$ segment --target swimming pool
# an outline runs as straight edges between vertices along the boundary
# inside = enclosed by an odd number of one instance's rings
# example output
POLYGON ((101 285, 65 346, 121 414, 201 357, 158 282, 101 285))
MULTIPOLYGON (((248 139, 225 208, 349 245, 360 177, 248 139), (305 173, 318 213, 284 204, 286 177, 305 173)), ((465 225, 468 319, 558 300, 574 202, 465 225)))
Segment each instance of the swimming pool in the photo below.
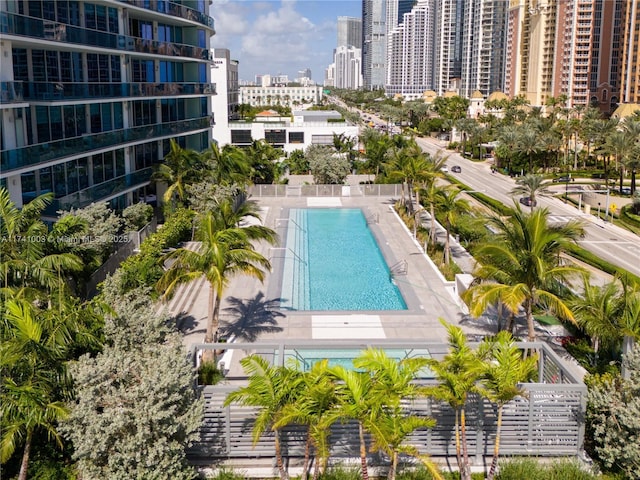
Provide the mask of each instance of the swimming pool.
POLYGON ((389 269, 360 209, 293 209, 289 211, 287 235, 282 288, 282 307, 294 310, 334 311, 391 310, 406 310, 407 306, 398 288, 393 282, 389 269))

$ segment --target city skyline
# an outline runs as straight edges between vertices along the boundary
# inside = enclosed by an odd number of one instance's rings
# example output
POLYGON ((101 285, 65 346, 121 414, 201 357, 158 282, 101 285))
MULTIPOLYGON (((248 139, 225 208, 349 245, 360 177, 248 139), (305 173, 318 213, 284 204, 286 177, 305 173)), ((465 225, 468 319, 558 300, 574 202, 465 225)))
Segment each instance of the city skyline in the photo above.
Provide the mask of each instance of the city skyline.
POLYGON ((321 84, 324 79, 325 68, 333 62, 333 51, 337 45, 337 20, 339 16, 361 17, 362 5, 361 0, 333 1, 215 1, 209 10, 216 21, 216 34, 211 41, 215 48, 229 48, 232 58, 239 61, 239 78, 244 81, 252 81, 256 75, 267 74, 275 75, 279 74, 288 75, 290 80, 296 78, 298 71, 309 68, 315 81, 321 84))

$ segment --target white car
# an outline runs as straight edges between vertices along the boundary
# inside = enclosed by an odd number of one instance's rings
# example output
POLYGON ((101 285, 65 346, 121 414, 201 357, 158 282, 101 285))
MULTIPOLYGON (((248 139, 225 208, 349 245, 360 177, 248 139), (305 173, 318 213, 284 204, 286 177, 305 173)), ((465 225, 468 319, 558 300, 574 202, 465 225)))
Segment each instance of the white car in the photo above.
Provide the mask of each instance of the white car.
POLYGON ((441 172, 446 173, 450 172, 449 171, 449 169, 446 165, 441 167, 441 172))

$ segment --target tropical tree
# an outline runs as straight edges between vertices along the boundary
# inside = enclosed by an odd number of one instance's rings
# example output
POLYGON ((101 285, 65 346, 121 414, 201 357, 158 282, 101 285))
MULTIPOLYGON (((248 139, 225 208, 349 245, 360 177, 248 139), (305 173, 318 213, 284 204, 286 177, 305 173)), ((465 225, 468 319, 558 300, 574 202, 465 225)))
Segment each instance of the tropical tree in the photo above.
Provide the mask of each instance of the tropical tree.
MULTIPOLYGON (((607 155, 613 157, 615 163, 614 169, 619 172, 620 180, 620 189, 622 188, 624 177, 624 166, 628 156, 632 153, 635 139, 631 140, 624 130, 614 130, 607 138, 602 147, 603 152, 607 155)), ((607 169, 605 169, 605 174, 607 174, 607 169)))
MULTIPOLYGON (((218 337, 220 304, 224 293, 232 277, 241 274, 249 275, 263 282, 265 270, 270 269, 270 262, 261 254, 256 251, 252 241, 266 241, 272 244, 276 241, 276 233, 271 229, 260 225, 230 226, 223 213, 210 212, 201 217, 197 234, 200 241, 199 248, 195 251, 184 247, 178 248, 165 256, 165 260, 172 260, 171 266, 159 280, 156 288, 166 298, 171 295, 176 286, 196 279, 203 275, 209 281, 208 321, 205 342, 216 342, 218 337)), ((219 212, 225 212, 222 207, 219 212)))
POLYGON ((425 390, 415 384, 414 380, 418 375, 428 364, 428 359, 420 357, 406 358, 399 361, 390 357, 381 349, 369 348, 361 353, 353 362, 354 368, 364 370, 370 375, 372 382, 371 393, 370 397, 374 405, 378 404, 382 407, 375 409, 373 420, 370 425, 370 432, 373 438, 372 451, 382 451, 390 457, 391 463, 388 475, 388 480, 395 480, 400 453, 417 457, 430 471, 435 479, 442 480, 437 468, 426 454, 422 454, 414 447, 404 443, 407 437, 415 430, 421 428, 432 428, 435 423, 433 419, 424 416, 408 415, 402 406, 402 400, 410 401, 425 394, 425 390))
POLYGON ((251 172, 250 164, 244 151, 237 147, 230 145, 225 145, 221 149, 217 143, 212 142, 207 150, 201 153, 202 161, 207 167, 207 171, 212 182, 218 185, 230 185, 234 184, 243 185, 247 183, 251 172))
POLYGON ((377 410, 382 405, 374 405, 372 395, 372 380, 369 374, 365 372, 348 369, 340 365, 335 365, 329 368, 329 374, 334 376, 338 382, 337 391, 337 414, 340 418, 357 420, 358 424, 358 429, 360 448, 359 447, 362 480, 369 480, 367 461, 367 447, 364 432, 370 430, 371 423, 375 421, 377 410))
POLYGON ((542 146, 540 139, 540 133, 538 130, 537 126, 531 124, 527 124, 519 127, 518 139, 515 147, 515 151, 523 154, 528 158, 529 172, 534 172, 534 164, 533 157, 542 150, 542 146))
POLYGON ((549 188, 550 182, 544 179, 543 175, 533 174, 529 173, 521 177, 516 180, 516 186, 508 193, 513 196, 520 195, 524 195, 529 197, 531 201, 530 206, 532 212, 536 203, 536 196, 549 196, 554 193, 549 188))
POLYGON ((372 128, 366 128, 362 134, 360 139, 364 146, 366 157, 368 161, 368 167, 375 172, 376 178, 378 175, 381 167, 386 162, 388 150, 391 146, 391 140, 389 136, 372 128))
POLYGON ((463 297, 470 307, 472 315, 479 316, 491 305, 501 302, 515 315, 523 306, 526 315, 529 341, 534 341, 536 337, 533 310, 535 306, 543 305, 568 322, 575 323, 574 315, 558 294, 582 269, 572 265, 564 265, 561 260, 561 255, 571 243, 575 242, 585 233, 582 224, 578 221, 574 220, 562 225, 548 225, 549 210, 545 208, 536 210, 530 214, 525 214, 517 203, 511 216, 505 219, 498 216, 489 217, 488 221, 497 233, 493 241, 479 247, 476 253, 478 264, 475 275, 481 281, 464 292, 463 297))
POLYGON ((482 373, 481 365, 485 358, 484 350, 475 353, 467 343, 466 336, 460 327, 448 324, 441 320, 448 333, 449 350, 442 360, 430 359, 429 366, 438 382, 437 386, 429 387, 428 394, 449 404, 455 413, 455 431, 456 457, 460 474, 462 480, 471 480, 471 475, 467 449, 465 408, 469 394, 476 391, 476 384, 482 373))
POLYGON ((192 150, 182 148, 174 139, 170 139, 170 151, 164 156, 164 161, 156 166, 151 180, 159 181, 167 185, 167 189, 162 197, 165 204, 169 204, 175 199, 179 205, 186 205, 187 201, 187 195, 186 186, 197 181, 203 173, 203 166, 199 154, 192 150))
POLYGON ((10 298, 0 306, 0 369, 2 373, 2 387, 0 391, 0 422, 1 426, 0 461, 4 464, 19 447, 23 447, 19 479, 25 480, 34 439, 42 432, 59 446, 63 446, 62 438, 58 430, 58 423, 68 415, 68 409, 64 402, 70 398, 72 389, 65 362, 80 352, 99 343, 93 332, 99 316, 93 304, 80 304, 76 301, 69 301, 65 295, 61 304, 55 304, 55 297, 52 301, 55 308, 40 309, 32 302, 18 298, 10 298))
POLYGON ((450 131, 458 120, 466 117, 470 101, 467 99, 456 95, 451 97, 437 97, 434 101, 432 105, 433 110, 444 120, 447 127, 450 131))
POLYGON ((283 154, 281 150, 275 148, 265 140, 254 140, 250 146, 245 149, 245 155, 251 170, 250 179, 254 184, 270 184, 279 181, 282 171, 279 165, 278 160, 283 154))
POLYGON ((247 385, 240 388, 230 393, 225 400, 224 405, 227 406, 235 402, 245 406, 260 407, 254 422, 252 437, 255 446, 265 431, 270 430, 274 432, 276 461, 281 480, 285 480, 289 478, 283 462, 280 436, 281 430, 280 422, 285 406, 292 404, 299 398, 299 392, 301 377, 297 370, 286 367, 278 367, 270 365, 266 359, 256 355, 252 355, 242 359, 241 364, 245 372, 249 375, 247 385))
MULTIPOLYGON (((310 442, 314 447, 316 455, 314 466, 313 480, 317 480, 320 474, 324 473, 326 469, 330 451, 329 439, 330 427, 338 418, 336 407, 338 400, 336 392, 337 386, 328 372, 328 360, 324 359, 313 364, 310 369, 301 375, 300 389, 296 398, 292 403, 284 406, 278 419, 274 424, 274 428, 280 428, 293 423, 306 425, 308 430, 308 447, 310 442)), ((307 455, 305 455, 302 477, 306 479, 308 467, 307 455)))
POLYGON ((495 339, 490 341, 490 360, 482 363, 482 379, 477 391, 497 406, 498 410, 494 451, 490 469, 487 476, 487 480, 493 480, 496 472, 499 456, 503 409, 507 403, 519 396, 526 397, 526 391, 519 385, 530 380, 536 375, 538 360, 537 355, 533 355, 523 358, 523 351, 516 346, 510 333, 503 331, 498 333, 495 339))
POLYGON ((438 211, 444 219, 444 224, 446 232, 444 255, 444 262, 447 266, 450 262, 450 240, 451 230, 459 215, 470 211, 471 207, 466 199, 457 198, 461 191, 457 186, 451 186, 440 191, 437 200, 438 211))

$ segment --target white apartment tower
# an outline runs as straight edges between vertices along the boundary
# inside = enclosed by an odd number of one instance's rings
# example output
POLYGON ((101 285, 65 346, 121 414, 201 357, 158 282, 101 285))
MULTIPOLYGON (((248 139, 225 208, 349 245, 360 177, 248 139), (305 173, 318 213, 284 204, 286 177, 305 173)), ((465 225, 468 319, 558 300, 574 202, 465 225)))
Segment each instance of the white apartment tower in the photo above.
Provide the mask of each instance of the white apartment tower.
POLYGON ((461 86, 459 94, 469 99, 474 91, 479 91, 486 96, 495 91, 503 91, 506 55, 506 37, 508 13, 508 3, 502 0, 467 0, 464 4, 462 27, 462 55, 461 86))
POLYGON ((386 91, 387 95, 401 95, 406 99, 412 99, 421 98, 424 91, 433 89, 434 77, 434 36, 436 17, 435 4, 434 0, 418 0, 416 4, 411 11, 403 15, 403 22, 397 25, 390 33, 386 91))
POLYGON ((338 46, 335 51, 334 57, 335 61, 335 74, 334 85, 336 88, 351 89, 357 89, 362 86, 361 57, 361 49, 350 46, 338 46))
POLYGON ((438 95, 442 95, 446 92, 452 90, 454 84, 460 84, 462 61, 463 31, 462 29, 466 0, 439 0, 436 27, 435 71, 434 88, 438 95))

